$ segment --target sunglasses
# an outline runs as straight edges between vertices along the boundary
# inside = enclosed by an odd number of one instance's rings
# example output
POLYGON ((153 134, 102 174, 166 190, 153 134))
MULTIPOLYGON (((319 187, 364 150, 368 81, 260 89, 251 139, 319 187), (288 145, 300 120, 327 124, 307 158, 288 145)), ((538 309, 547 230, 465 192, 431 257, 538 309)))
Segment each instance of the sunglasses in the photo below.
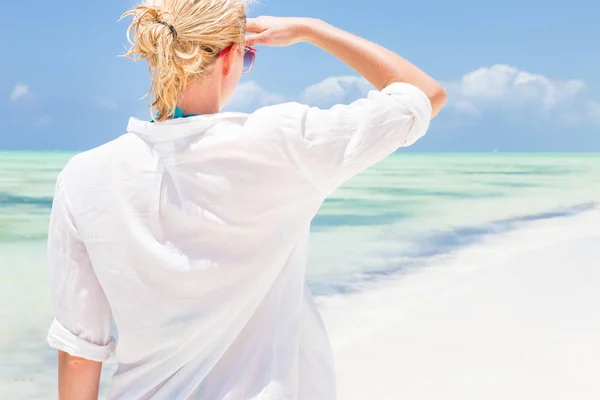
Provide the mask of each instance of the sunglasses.
MULTIPOLYGON (((254 63, 256 55, 256 49, 252 48, 253 47, 246 46, 244 50, 243 65, 242 75, 248 74, 252 70, 254 63)), ((217 58, 221 58, 231 51, 233 45, 228 47, 223 50, 218 54, 217 58)))

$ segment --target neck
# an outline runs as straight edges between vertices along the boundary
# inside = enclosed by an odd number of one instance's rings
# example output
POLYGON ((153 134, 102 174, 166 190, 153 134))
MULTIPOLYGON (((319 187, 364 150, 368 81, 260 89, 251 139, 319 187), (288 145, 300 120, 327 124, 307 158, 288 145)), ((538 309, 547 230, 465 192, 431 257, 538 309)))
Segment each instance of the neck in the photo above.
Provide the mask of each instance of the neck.
POLYGON ((197 114, 197 115, 218 113, 221 107, 220 102, 221 95, 220 90, 221 85, 209 76, 200 80, 194 81, 188 84, 186 88, 182 93, 178 106, 184 114, 197 114))

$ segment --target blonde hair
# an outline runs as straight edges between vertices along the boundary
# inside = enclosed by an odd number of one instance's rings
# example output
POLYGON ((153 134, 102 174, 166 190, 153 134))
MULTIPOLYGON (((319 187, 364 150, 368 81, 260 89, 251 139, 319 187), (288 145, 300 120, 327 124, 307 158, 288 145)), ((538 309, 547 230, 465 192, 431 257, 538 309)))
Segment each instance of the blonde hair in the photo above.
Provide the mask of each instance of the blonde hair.
POLYGON ((148 62, 152 80, 151 87, 146 96, 151 96, 150 112, 155 112, 159 115, 154 118, 160 122, 169 119, 176 107, 181 94, 189 82, 204 77, 217 58, 219 52, 231 45, 238 44, 243 50, 245 39, 246 9, 246 0, 154 0, 138 6, 123 14, 121 19, 132 15, 133 19, 127 33, 128 39, 131 45, 129 51, 124 55, 136 61, 144 59, 148 62))

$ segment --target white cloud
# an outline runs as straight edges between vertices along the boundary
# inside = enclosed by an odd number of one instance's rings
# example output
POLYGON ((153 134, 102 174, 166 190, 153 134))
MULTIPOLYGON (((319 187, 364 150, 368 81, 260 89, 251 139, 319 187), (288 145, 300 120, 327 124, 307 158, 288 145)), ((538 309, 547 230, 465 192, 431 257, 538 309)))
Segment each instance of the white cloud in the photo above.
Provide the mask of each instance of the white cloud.
POLYGON ((559 80, 553 80, 545 76, 524 71, 508 65, 495 65, 480 68, 463 76, 460 80, 451 82, 446 85, 450 101, 456 104, 462 102, 463 104, 469 103, 471 108, 479 111, 487 107, 521 110, 525 108, 532 107, 545 111, 565 105, 576 99, 585 87, 584 82, 576 79, 563 81, 559 80))
POLYGON ((507 65, 496 65, 480 68, 463 76, 460 81, 450 83, 449 88, 460 98, 484 101, 491 101, 496 100, 514 102, 535 102, 550 108, 577 95, 585 86, 581 80, 554 81, 542 75, 529 73, 507 65))
POLYGON ((227 109, 246 110, 252 110, 264 106, 280 103, 286 101, 298 101, 313 106, 327 108, 340 103, 349 103, 359 98, 363 97, 373 88, 368 81, 361 77, 351 76, 339 76, 328 78, 303 90, 298 96, 287 97, 280 94, 269 92, 254 81, 247 82, 239 85, 233 97, 227 105, 227 109))
POLYGON ((562 80, 554 80, 543 75, 531 73, 508 65, 495 65, 488 67, 483 67, 464 75, 461 79, 449 82, 445 86, 449 94, 449 109, 464 115, 480 116, 486 113, 496 113, 500 111, 510 112, 512 116, 522 113, 529 116, 534 112, 556 120, 561 123, 570 125, 600 121, 600 118, 594 118, 595 113, 593 104, 600 104, 584 98, 582 93, 585 88, 585 83, 580 79, 562 80))
MULTIPOLYGON (((550 118, 560 123, 570 125, 589 123, 600 123, 600 102, 587 99, 582 94, 586 84, 579 79, 555 80, 542 75, 520 70, 511 66, 501 64, 480 68, 444 85, 449 93, 449 100, 445 112, 454 115, 463 121, 504 112, 508 118, 524 116, 528 118, 533 116, 550 118)), ((328 78, 305 89, 298 95, 287 99, 326 109, 336 104, 347 104, 366 95, 374 87, 362 77, 352 76, 336 76, 328 78)), ((228 108, 248 110, 287 100, 284 96, 267 91, 255 82, 247 82, 239 86, 228 108)))
POLYGON ((339 76, 328 78, 320 82, 305 89, 300 96, 300 101, 307 104, 326 108, 336 104, 346 104, 365 96, 373 87, 367 80, 361 77, 351 76, 339 76))
POLYGON ((452 104, 452 106, 455 110, 456 111, 461 114, 466 115, 477 117, 481 115, 480 111, 471 103, 469 101, 461 100, 452 104))
POLYGON ((233 108, 238 109, 252 109, 282 102, 285 100, 284 96, 277 94, 271 93, 253 81, 249 81, 238 85, 233 97, 228 104, 227 107, 229 109, 233 108))
POLYGON ((28 85, 26 84, 20 83, 15 86, 10 95, 10 99, 13 103, 14 102, 22 100, 33 97, 32 93, 31 93, 28 85))

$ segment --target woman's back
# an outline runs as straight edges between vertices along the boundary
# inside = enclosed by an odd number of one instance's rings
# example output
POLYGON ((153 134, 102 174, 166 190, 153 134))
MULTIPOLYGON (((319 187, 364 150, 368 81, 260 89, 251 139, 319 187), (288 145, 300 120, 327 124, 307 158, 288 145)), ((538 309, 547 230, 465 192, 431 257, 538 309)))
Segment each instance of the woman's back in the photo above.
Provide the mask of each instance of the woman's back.
MULTIPOLYGON (((67 255, 79 264, 90 264, 89 275, 55 275, 55 282, 69 282, 71 298, 63 297, 65 309, 56 313, 67 330, 77 324, 86 327, 83 335, 98 343, 106 343, 112 312, 119 332, 117 355, 119 366, 111 387, 111 397, 136 399, 155 394, 159 398, 185 398, 193 393, 201 398, 233 398, 252 398, 263 389, 281 391, 275 398, 296 396, 289 392, 297 384, 273 387, 267 384, 296 379, 299 345, 299 321, 304 308, 304 271, 309 223, 321 200, 321 195, 278 151, 244 128, 246 117, 225 115, 213 118, 198 117, 159 126, 170 138, 160 142, 160 135, 144 136, 153 126, 132 120, 129 133, 103 146, 75 157, 61 174, 59 185, 62 189, 60 198, 78 230, 70 235, 52 236, 52 243, 81 241, 85 245, 67 255), (93 285, 96 275, 98 291, 83 294, 79 289, 93 285), (236 377, 235 368, 244 374, 236 377), (84 300, 85 308, 76 302, 84 300)), ((64 256, 59 247, 53 252, 59 265, 64 256)), ((109 346, 96 351, 110 353, 109 346)), ((54 224, 61 224, 55 213, 54 224)))
MULTIPOLYGON (((109 399, 198 399, 221 400, 273 399, 334 400, 335 384, 330 345, 305 280, 310 222, 325 198, 345 181, 403 146, 408 146, 423 136, 446 96, 440 86, 427 75, 394 54, 327 25, 316 26, 311 40, 363 72, 376 88, 365 99, 324 110, 293 103, 262 108, 252 114, 216 113, 232 94, 242 71, 250 71, 256 52, 245 37, 246 22, 243 2, 163 0, 160 6, 139 6, 132 10, 135 39, 130 53, 146 59, 153 70, 152 96, 158 114, 154 123, 131 118, 126 134, 105 145, 74 157, 58 177, 49 231, 49 252, 55 315, 47 340, 59 351, 59 386, 73 398, 94 397, 99 377, 98 364, 80 364, 80 358, 102 363, 113 352, 116 342, 110 334, 113 319, 119 334, 116 349, 118 368, 111 384, 109 399), (202 115, 176 119, 184 112, 202 115)), ((281 43, 301 40, 310 29, 305 20, 265 19, 266 29, 254 22, 247 27, 260 32, 251 40, 281 43)))
MULTIPOLYGON (((54 340, 74 341, 73 336, 65 332, 81 330, 79 335, 96 344, 107 344, 112 315, 119 331, 118 368, 111 387, 111 398, 142 398, 153 395, 163 398, 180 398, 248 399, 273 392, 274 398, 333 399, 333 371, 326 335, 304 282, 310 221, 329 192, 354 173, 398 147, 404 141, 412 142, 424 133, 430 109, 426 98, 413 86, 397 84, 395 94, 372 93, 370 99, 324 112, 293 103, 263 109, 251 115, 228 113, 175 120, 160 124, 131 119, 127 134, 103 146, 76 156, 59 176, 56 204, 65 212, 53 214, 51 234, 50 255, 55 265, 64 266, 54 276, 54 282, 69 282, 70 287, 64 287, 56 315, 54 340), (73 270, 64 267, 66 261, 88 266, 87 273, 71 275, 73 270), (301 385, 306 374, 332 378, 316 380, 320 384, 301 385), (323 125, 337 120, 337 130, 327 126, 328 135, 314 135, 323 125), (357 117, 367 123, 349 130, 344 122, 357 117), (395 140, 385 139, 391 129, 400 131, 395 140), (72 231, 59 228, 68 222, 73 224, 72 231), (63 243, 77 250, 65 253, 63 243), (420 113, 417 120, 410 107, 420 113)), ((111 353, 111 344, 93 349, 103 357, 111 353)))

